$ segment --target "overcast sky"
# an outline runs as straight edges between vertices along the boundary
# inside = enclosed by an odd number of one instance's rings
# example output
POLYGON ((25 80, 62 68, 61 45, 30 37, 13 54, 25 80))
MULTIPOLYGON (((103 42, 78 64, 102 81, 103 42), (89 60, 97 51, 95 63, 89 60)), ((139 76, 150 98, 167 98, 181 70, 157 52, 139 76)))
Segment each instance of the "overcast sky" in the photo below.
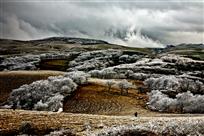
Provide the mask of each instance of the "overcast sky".
POLYGON ((24 40, 36 39, 54 36, 79 37, 88 38, 93 38, 105 40, 109 42, 128 46, 141 47, 162 47, 167 44, 194 43, 204 43, 204 0, 144 0, 90 0, 60 0, 62 1, 52 0, 0 0, 0 37, 4 38, 24 40))

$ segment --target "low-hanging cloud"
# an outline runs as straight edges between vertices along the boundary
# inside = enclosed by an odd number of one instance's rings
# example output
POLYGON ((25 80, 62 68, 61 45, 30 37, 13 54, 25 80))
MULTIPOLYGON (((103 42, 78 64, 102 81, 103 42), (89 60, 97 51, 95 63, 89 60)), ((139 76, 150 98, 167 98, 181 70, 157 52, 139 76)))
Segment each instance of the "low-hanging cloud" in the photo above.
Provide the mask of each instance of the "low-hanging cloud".
POLYGON ((36 39, 54 36, 82 37, 87 38, 93 38, 105 40, 109 42, 128 46, 139 47, 162 47, 167 44, 192 43, 204 43, 204 19, 203 14, 204 10, 202 1, 190 2, 191 1, 181 2, 183 1, 177 2, 171 0, 165 1, 167 2, 161 1, 144 2, 138 1, 130 2, 118 1, 99 1, 95 0, 89 1, 44 1, 40 0, 36 1, 12 0, 6 1, 0 1, 1 6, 0 23, 1 38, 7 38, 25 40, 36 39))

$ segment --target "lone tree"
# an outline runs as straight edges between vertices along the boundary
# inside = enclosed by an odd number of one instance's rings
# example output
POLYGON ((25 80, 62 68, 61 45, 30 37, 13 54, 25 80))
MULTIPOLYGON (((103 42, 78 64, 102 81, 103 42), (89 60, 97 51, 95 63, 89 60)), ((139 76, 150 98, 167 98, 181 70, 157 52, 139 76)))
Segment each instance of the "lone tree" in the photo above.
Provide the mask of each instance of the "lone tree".
POLYGON ((123 80, 118 83, 118 87, 119 87, 121 91, 121 96, 125 90, 125 92, 126 96, 128 93, 129 88, 132 86, 132 83, 131 83, 126 80, 123 80))
POLYGON ((108 92, 110 92, 111 88, 114 84, 114 81, 110 80, 109 80, 105 82, 107 83, 106 84, 108 87, 108 92))

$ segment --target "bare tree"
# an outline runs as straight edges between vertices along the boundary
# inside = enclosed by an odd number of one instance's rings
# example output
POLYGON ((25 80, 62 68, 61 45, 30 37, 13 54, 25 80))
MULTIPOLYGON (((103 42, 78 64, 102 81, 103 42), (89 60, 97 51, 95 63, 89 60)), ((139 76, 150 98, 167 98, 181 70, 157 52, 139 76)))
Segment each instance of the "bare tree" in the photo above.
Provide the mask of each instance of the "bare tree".
POLYGON ((110 92, 111 88, 114 84, 114 81, 110 80, 109 80, 105 82, 107 83, 106 84, 108 87, 108 92, 110 92))

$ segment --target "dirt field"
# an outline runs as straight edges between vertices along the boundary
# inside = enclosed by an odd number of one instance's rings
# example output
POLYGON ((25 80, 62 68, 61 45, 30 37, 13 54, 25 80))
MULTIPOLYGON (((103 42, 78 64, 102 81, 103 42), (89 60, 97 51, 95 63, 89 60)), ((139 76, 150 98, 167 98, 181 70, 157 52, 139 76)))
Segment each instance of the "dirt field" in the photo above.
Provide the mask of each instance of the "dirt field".
MULTIPOLYGON (((127 115, 134 116, 134 113, 137 112, 139 116, 153 116, 158 113, 147 110, 145 105, 147 101, 147 95, 145 94, 138 94, 136 89, 130 89, 128 94, 126 95, 122 95, 120 94, 120 90, 115 88, 110 91, 108 91, 106 86, 93 82, 83 86, 79 88, 73 96, 64 102, 64 112, 79 113, 95 114, 108 115, 127 115)), ((94 80, 96 79, 91 79, 94 80)))

